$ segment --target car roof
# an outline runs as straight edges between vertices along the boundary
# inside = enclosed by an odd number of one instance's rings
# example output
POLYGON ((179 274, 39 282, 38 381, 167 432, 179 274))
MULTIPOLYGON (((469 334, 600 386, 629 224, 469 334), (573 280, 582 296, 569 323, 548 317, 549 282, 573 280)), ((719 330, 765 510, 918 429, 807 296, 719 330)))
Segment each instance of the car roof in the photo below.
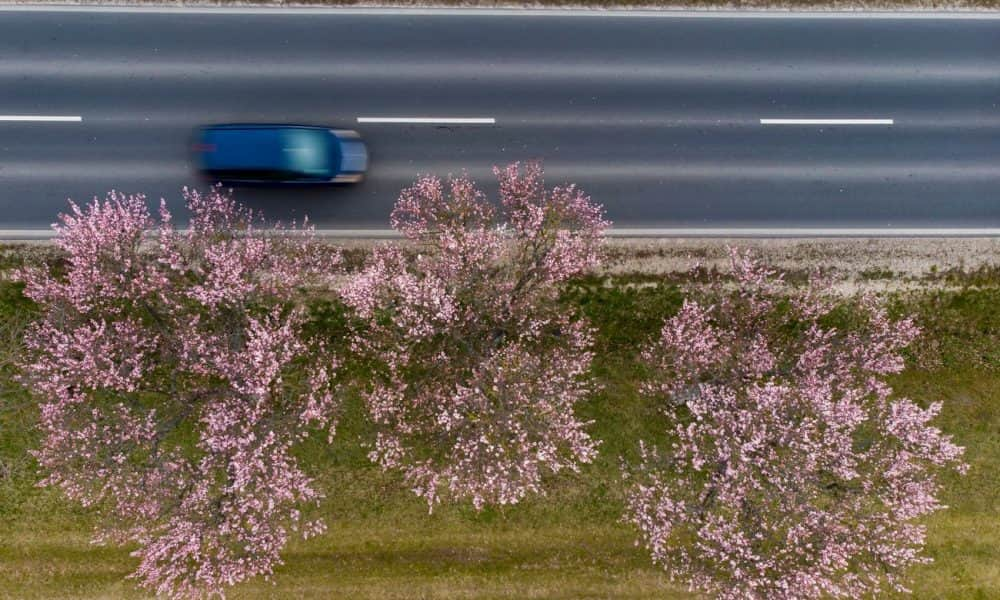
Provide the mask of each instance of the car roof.
POLYGON ((208 170, 273 170, 294 172, 321 177, 331 177, 339 160, 339 150, 325 127, 267 124, 226 124, 204 127, 201 133, 201 143, 213 147, 212 152, 205 152, 202 156, 203 166, 208 170))

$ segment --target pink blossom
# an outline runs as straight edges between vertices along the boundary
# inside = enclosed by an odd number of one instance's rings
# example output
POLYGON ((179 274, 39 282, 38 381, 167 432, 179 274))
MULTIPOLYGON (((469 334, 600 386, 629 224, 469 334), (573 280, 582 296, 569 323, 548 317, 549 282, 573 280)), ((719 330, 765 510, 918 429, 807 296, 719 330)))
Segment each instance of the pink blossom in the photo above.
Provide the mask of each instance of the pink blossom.
POLYGON ((66 275, 56 276, 42 269, 23 272, 27 295, 40 304, 42 318, 28 330, 24 378, 39 398, 43 441, 36 455, 47 476, 41 484, 59 487, 68 497, 95 509, 102 518, 96 541, 135 544, 139 566, 133 576, 154 592, 174 597, 198 597, 222 592, 225 587, 257 575, 270 576, 292 531, 308 536, 323 529, 320 523, 302 521, 301 504, 318 502, 320 496, 290 451, 315 426, 332 428, 337 402, 331 388, 331 370, 337 367, 321 346, 310 347, 302 338, 303 312, 293 304, 295 288, 309 283, 323 262, 309 230, 268 230, 258 226, 254 216, 216 187, 204 194, 184 189, 191 220, 188 233, 174 231, 169 213, 162 202, 158 221, 149 215, 144 197, 112 194, 83 208, 74 205, 55 227, 67 260, 66 275), (287 375, 293 371, 305 374, 304 383, 287 375))
POLYGON ((731 250, 735 291, 717 281, 711 303, 688 299, 677 315, 665 322, 661 334, 641 355, 654 374, 642 387, 673 421, 670 448, 660 451, 642 445, 642 460, 635 470, 627 500, 626 519, 636 526, 653 559, 675 579, 720 598, 744 599, 858 597, 878 594, 885 585, 903 592, 906 568, 923 561, 924 527, 915 520, 938 509, 936 471, 947 466, 963 471, 962 449, 929 423, 941 408, 938 402, 923 410, 906 398, 894 398, 884 376, 903 370, 901 351, 919 334, 911 318, 892 320, 874 297, 863 297, 851 307, 864 325, 848 332, 823 325, 834 304, 816 277, 803 289, 793 288, 747 253, 731 250))
POLYGON ((392 215, 392 226, 418 244, 416 254, 394 247, 378 248, 366 269, 351 280, 340 293, 362 322, 353 345, 376 359, 381 375, 364 394, 377 435, 370 457, 384 469, 401 471, 414 491, 428 501, 430 508, 444 496, 470 500, 478 510, 488 504, 514 504, 529 494, 543 494, 543 477, 593 460, 597 443, 584 431, 587 423, 574 416, 574 406, 590 392, 591 329, 559 304, 557 284, 596 265, 606 226, 602 210, 573 186, 545 191, 538 164, 494 169, 500 181, 499 210, 464 176, 447 181, 427 176, 403 191, 392 215))

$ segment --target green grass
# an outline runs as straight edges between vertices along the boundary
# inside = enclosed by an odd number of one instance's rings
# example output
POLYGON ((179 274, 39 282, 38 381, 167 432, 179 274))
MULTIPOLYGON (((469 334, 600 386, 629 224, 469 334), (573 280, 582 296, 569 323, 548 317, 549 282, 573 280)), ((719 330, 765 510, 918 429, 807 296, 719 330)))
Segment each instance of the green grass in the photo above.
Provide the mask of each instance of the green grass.
MULTIPOLYGON (((643 281, 643 286, 609 286, 592 279, 567 290, 565 301, 578 307, 598 327, 596 373, 604 388, 581 408, 582 415, 595 421, 591 432, 603 442, 598 460, 578 474, 550 479, 548 496, 505 509, 476 512, 467 506, 441 506, 428 516, 426 505, 403 487, 397 476, 382 474, 367 461, 363 444, 371 438, 357 398, 349 397, 334 445, 318 439, 301 449, 302 456, 329 497, 320 510, 331 528, 324 537, 291 544, 274 578, 275 585, 259 580, 235 588, 231 598, 650 598, 693 598, 650 563, 643 549, 635 547, 633 531, 618 521, 622 506, 619 457, 634 457, 637 439, 658 440, 665 420, 635 393, 641 372, 634 359, 639 347, 681 303, 681 294, 673 282, 643 281)), ((968 476, 946 475, 942 497, 951 508, 930 518, 927 552, 936 562, 913 570, 912 586, 917 598, 1000 598, 1000 281, 987 278, 964 290, 895 296, 896 309, 916 311, 928 335, 910 358, 911 368, 896 379, 897 390, 924 403, 940 399, 946 404, 939 424, 967 447, 968 476)), ((143 598, 126 576, 136 565, 126 549, 93 547, 87 540, 93 522, 86 512, 62 501, 54 492, 34 487, 37 476, 25 450, 36 442, 29 427, 34 411, 13 383, 8 357, 16 354, 17 331, 26 322, 30 308, 14 285, 0 282, 0 362, 4 407, 0 412, 0 463, 11 466, 0 477, 0 598, 143 598)), ((335 305, 316 304, 313 333, 322 334, 344 327, 335 305)))

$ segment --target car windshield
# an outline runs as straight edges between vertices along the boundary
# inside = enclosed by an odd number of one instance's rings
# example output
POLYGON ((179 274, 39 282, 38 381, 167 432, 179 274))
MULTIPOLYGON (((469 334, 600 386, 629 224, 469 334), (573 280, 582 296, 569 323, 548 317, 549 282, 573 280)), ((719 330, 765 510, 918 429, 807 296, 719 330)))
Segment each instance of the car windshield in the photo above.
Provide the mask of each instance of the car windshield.
POLYGON ((330 164, 331 136, 325 130, 305 129, 288 129, 283 131, 282 150, 286 158, 285 163, 290 171, 306 175, 319 177, 330 176, 330 164))

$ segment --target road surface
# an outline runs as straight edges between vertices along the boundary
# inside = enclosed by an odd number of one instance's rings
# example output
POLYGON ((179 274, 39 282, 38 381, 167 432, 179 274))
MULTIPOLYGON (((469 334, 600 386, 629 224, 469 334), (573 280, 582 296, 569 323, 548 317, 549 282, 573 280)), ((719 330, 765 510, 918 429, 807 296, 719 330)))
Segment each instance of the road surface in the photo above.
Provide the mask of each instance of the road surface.
POLYGON ((45 230, 70 197, 81 202, 112 188, 166 199, 177 208, 182 185, 202 185, 190 166, 190 136, 196 125, 217 122, 305 122, 355 128, 368 140, 372 158, 370 178, 354 188, 239 191, 237 197, 281 220, 308 215, 321 229, 385 229, 397 192, 419 173, 467 172, 492 190, 491 165, 543 158, 549 183, 575 181, 606 207, 617 228, 701 232, 1000 232, 1000 18, 906 17, 678 15, 376 10, 326 11, 31 10, 0 8, 0 230, 45 230))

